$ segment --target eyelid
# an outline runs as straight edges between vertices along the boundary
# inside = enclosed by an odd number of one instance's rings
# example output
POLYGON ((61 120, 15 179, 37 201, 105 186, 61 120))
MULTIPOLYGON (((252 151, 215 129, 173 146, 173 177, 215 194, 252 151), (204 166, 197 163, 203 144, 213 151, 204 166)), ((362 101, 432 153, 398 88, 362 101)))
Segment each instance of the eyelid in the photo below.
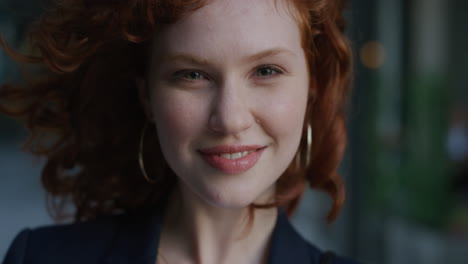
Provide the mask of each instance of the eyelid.
MULTIPOLYGON (((253 73, 254 77, 256 77, 260 79, 268 79, 281 75, 288 73, 285 69, 277 65, 273 64, 263 64, 254 68, 253 73), (256 76, 257 71, 263 68, 268 68, 272 69, 275 73, 271 75, 267 76, 256 76)), ((201 70, 193 69, 181 69, 183 70, 178 70, 171 74, 172 79, 176 80, 193 81, 191 82, 202 80, 210 80, 210 76, 205 72, 201 70), (188 74, 192 72, 196 72, 200 74, 203 78, 199 79, 192 79, 184 77, 185 74, 188 74)))
POLYGON ((266 77, 256 76, 259 77, 262 79, 267 79, 275 76, 278 75, 286 74, 287 72, 282 67, 272 64, 264 64, 259 66, 254 69, 254 73, 256 73, 259 69, 266 68, 270 68, 276 72, 275 74, 266 77))
POLYGON ((199 70, 193 69, 182 69, 184 70, 179 70, 175 72, 172 74, 172 78, 176 80, 183 80, 190 81, 203 80, 203 79, 207 80, 209 79, 208 75, 204 72, 199 70), (200 75, 204 77, 201 79, 191 79, 183 77, 184 74, 188 74, 192 72, 196 72, 200 74, 200 75))

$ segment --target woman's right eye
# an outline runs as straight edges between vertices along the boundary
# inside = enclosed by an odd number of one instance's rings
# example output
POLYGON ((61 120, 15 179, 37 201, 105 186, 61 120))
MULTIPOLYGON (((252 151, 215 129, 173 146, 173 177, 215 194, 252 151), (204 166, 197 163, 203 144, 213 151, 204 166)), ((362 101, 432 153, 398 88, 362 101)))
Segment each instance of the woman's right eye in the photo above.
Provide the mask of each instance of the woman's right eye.
POLYGON ((192 81, 203 79, 207 79, 203 74, 197 71, 191 70, 180 70, 182 71, 177 71, 174 75, 175 79, 182 79, 192 81))

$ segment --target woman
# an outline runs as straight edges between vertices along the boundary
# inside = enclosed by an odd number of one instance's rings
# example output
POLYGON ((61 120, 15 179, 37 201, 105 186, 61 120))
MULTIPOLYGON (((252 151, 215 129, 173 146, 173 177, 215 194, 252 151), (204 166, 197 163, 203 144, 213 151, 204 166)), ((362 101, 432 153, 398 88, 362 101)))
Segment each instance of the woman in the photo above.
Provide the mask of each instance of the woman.
POLYGON ((344 186, 336 172, 345 144, 345 128, 342 110, 350 80, 350 54, 345 36, 340 2, 325 0, 298 1, 272 0, 251 1, 247 0, 177 1, 136 0, 130 1, 69 1, 59 1, 43 15, 32 34, 32 44, 40 50, 40 57, 22 57, 4 47, 17 60, 41 63, 51 71, 46 77, 22 89, 9 86, 1 87, 2 112, 25 121, 32 133, 26 147, 35 154, 48 157, 41 180, 51 197, 51 207, 57 218, 66 215, 65 205, 70 202, 76 206, 75 224, 24 230, 15 238, 4 263, 264 263, 355 263, 350 260, 322 252, 308 243, 291 228, 286 216, 292 214, 306 185, 326 191, 334 201, 328 220, 335 218, 344 200, 344 186))

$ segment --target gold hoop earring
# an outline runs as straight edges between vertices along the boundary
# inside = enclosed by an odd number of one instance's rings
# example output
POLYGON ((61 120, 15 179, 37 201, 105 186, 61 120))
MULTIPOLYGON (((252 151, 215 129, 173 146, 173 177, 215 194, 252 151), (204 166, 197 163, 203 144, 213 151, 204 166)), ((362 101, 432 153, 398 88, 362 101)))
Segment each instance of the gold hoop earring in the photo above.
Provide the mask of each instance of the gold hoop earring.
POLYGON ((306 166, 307 168, 310 164, 312 156, 312 128, 310 123, 308 123, 307 134, 307 151, 306 162, 306 166))
POLYGON ((296 166, 296 170, 299 170, 301 166, 301 151, 299 150, 296 155, 296 160, 295 158, 296 166))
MULTIPOLYGON (((310 165, 312 153, 312 128, 309 122, 307 125, 307 143, 306 160, 304 168, 306 168, 310 165)), ((302 163, 301 155, 301 151, 299 150, 296 155, 296 168, 301 168, 301 161, 302 163)))
POLYGON ((143 128, 140 139, 139 146, 139 156, 138 161, 139 159, 139 164, 140 170, 143 175, 144 178, 148 183, 153 184, 157 181, 148 177, 148 176, 145 169, 143 158, 143 145, 144 139, 148 125, 148 122, 146 122, 143 128))

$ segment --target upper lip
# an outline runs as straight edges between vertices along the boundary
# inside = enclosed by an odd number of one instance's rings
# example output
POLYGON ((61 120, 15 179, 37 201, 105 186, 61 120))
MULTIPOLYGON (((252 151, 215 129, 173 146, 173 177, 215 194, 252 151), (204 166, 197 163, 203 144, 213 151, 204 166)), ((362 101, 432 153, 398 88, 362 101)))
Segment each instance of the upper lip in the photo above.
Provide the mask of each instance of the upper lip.
POLYGON ((228 153, 234 153, 248 151, 255 151, 264 147, 266 146, 258 145, 219 145, 221 146, 217 146, 209 148, 200 149, 199 151, 203 154, 212 155, 216 155, 228 153))

